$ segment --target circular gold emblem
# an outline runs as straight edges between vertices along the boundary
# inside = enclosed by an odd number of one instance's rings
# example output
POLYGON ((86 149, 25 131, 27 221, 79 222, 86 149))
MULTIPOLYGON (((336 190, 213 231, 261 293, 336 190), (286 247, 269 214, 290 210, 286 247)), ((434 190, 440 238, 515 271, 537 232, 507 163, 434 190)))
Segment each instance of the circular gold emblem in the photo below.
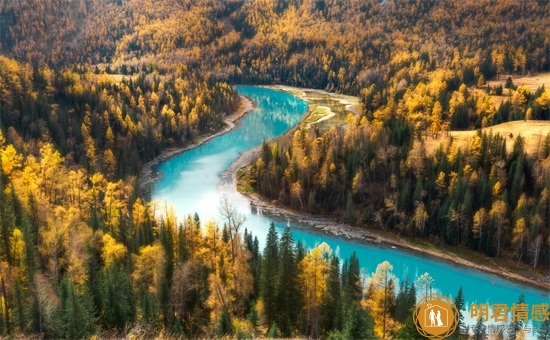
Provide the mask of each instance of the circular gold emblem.
POLYGON ((453 301, 448 297, 437 294, 431 294, 420 300, 417 304, 413 315, 413 319, 418 332, 424 336, 434 340, 444 339, 454 333, 459 322, 459 313, 453 301))

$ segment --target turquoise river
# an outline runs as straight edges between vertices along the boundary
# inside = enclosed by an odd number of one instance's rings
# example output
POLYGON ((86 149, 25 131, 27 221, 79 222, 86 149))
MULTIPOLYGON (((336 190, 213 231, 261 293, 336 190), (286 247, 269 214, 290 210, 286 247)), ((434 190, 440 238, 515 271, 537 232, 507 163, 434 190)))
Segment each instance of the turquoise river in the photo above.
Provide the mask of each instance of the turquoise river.
MULTIPOLYGON (((247 114, 232 131, 215 138, 197 148, 187 151, 160 164, 156 168, 160 174, 160 180, 153 186, 152 199, 166 202, 174 206, 180 217, 197 212, 202 220, 219 219, 218 207, 222 195, 226 195, 232 203, 247 219, 245 227, 256 235, 262 246, 270 224, 274 222, 280 235, 283 229, 289 222, 272 217, 251 212, 249 201, 234 190, 231 184, 221 180, 220 176, 239 156, 243 152, 261 144, 263 140, 268 140, 281 135, 299 123, 308 108, 308 104, 300 99, 287 93, 258 87, 246 86, 237 86, 239 93, 252 99, 256 104, 256 108, 247 114)), ((336 237, 308 226, 290 222, 295 242, 301 240, 309 249, 325 241, 341 259, 348 258, 353 252, 357 253, 364 272, 368 275, 375 271, 377 264, 387 260, 393 265, 393 272, 399 282, 408 275, 413 280, 427 271, 434 279, 434 287, 437 292, 452 297, 462 286, 467 306, 473 303, 506 304, 511 307, 518 300, 518 296, 523 293, 527 304, 549 303, 550 297, 548 292, 506 280, 498 276, 414 252, 391 247, 383 244, 372 244, 336 237)), ((473 326, 475 322, 467 314, 465 320, 467 325, 473 326)))

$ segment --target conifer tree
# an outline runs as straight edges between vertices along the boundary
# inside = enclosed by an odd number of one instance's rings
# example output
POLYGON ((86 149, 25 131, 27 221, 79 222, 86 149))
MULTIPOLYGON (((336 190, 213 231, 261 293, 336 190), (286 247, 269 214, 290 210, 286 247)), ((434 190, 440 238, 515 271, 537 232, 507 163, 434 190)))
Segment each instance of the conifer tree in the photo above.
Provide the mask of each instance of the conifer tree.
POLYGON ((260 287, 261 260, 261 256, 259 246, 259 241, 257 237, 253 235, 245 229, 244 236, 244 243, 245 249, 249 251, 251 255, 249 262, 249 264, 253 279, 253 292, 250 298, 253 300, 259 297, 260 287))
POLYGON ((222 337, 229 335, 232 333, 232 326, 230 317, 228 312, 227 309, 224 309, 221 315, 221 317, 217 328, 216 331, 217 336, 221 338, 222 337))
POLYGON ((127 276, 119 265, 112 265, 105 269, 104 274, 105 278, 103 282, 103 297, 102 302, 104 309, 102 320, 108 327, 119 330, 122 330, 135 319, 136 311, 135 299, 131 282, 127 276))
POLYGON ((170 220, 167 219, 166 224, 161 221, 161 225, 159 239, 166 255, 166 262, 165 271, 162 276, 158 295, 163 311, 164 321, 167 326, 168 323, 169 308, 170 298, 170 293, 174 271, 175 260, 174 255, 175 255, 174 248, 174 238, 172 232, 175 227, 175 219, 172 215, 170 220))
POLYGON ((12 194, 6 195, 6 190, 11 191, 11 186, 2 172, 0 170, 0 219, 1 223, 0 228, 0 259, 6 261, 10 266, 14 264, 12 258, 13 252, 11 248, 10 237, 16 224, 16 217, 14 212, 12 194))
POLYGON ((483 322, 483 318, 480 318, 476 324, 473 331, 473 339, 478 340, 484 340, 486 337, 486 327, 483 322))
POLYGON ((29 300, 28 293, 23 290, 23 285, 20 279, 16 278, 13 283, 14 287, 14 292, 13 293, 14 297, 13 320, 14 325, 20 330, 18 331, 25 333, 32 329, 29 306, 28 305, 29 300))
POLYGON ((467 310, 466 309, 465 306, 465 302, 463 294, 462 286, 461 286, 458 291, 454 300, 454 302, 455 306, 459 313, 459 319, 458 324, 455 331, 451 336, 453 339, 460 339, 467 336, 464 322, 464 318, 463 311, 467 310))
POLYGON ((272 222, 268 232, 262 261, 260 281, 260 294, 264 304, 266 319, 269 328, 276 321, 277 311, 277 285, 279 274, 280 263, 279 258, 279 246, 278 235, 274 225, 272 222))
POLYGON ((401 282, 399 292, 396 299, 396 303, 393 315, 396 321, 403 323, 412 316, 412 310, 416 303, 416 290, 413 282, 411 282, 408 276, 401 282))
POLYGON ((348 308, 346 320, 344 328, 344 334, 350 339, 370 339, 374 338, 373 329, 373 321, 366 311, 361 308, 357 303, 352 303, 348 308))
MULTIPOLYGON (((518 333, 523 327, 523 321, 521 320, 515 320, 514 318, 515 316, 513 310, 512 313, 512 321, 509 327, 508 328, 508 338, 511 339, 515 339, 518 333)), ((518 298, 518 302, 515 304, 516 306, 521 305, 525 303, 525 296, 522 292, 518 298)))
POLYGON ((277 322, 282 337, 291 337, 292 332, 295 327, 301 307, 300 291, 298 285, 298 267, 295 254, 294 244, 290 227, 286 226, 280 240, 279 251, 280 263, 277 291, 277 322))
POLYGON ((71 280, 64 278, 60 286, 61 310, 59 321, 59 328, 61 336, 65 338, 75 339, 88 337, 90 335, 95 331, 95 320, 93 306, 87 301, 87 297, 77 293, 74 283, 71 280))
POLYGON ((377 336, 381 336, 383 338, 388 334, 396 330, 396 324, 391 315, 390 312, 395 306, 395 289, 392 271, 394 267, 387 261, 385 261, 378 265, 376 270, 372 275, 369 287, 363 304, 367 307, 374 320, 374 331, 377 336))
POLYGON ((541 325, 536 329, 537 339, 540 340, 550 340, 550 320, 548 319, 541 323, 541 325))
POLYGON ((359 260, 357 256, 356 252, 353 252, 348 261, 345 261, 342 272, 342 288, 344 296, 345 303, 360 302, 362 297, 362 287, 360 273, 360 267, 359 260))
POLYGON ((342 314, 342 301, 341 296, 342 294, 340 276, 340 268, 338 256, 332 255, 330 263, 329 272, 327 280, 327 285, 323 294, 321 302, 321 310, 322 326, 325 332, 332 330, 341 330, 343 325, 342 314))

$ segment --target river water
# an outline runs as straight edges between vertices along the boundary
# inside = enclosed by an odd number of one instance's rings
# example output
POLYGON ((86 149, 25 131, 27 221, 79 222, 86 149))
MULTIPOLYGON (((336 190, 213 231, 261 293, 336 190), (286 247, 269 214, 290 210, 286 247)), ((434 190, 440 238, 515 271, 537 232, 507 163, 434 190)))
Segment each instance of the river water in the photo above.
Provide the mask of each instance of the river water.
MULTIPOLYGON (((247 199, 235 192, 229 184, 220 180, 220 174, 238 158, 239 154, 261 144, 263 140, 268 140, 283 134, 298 123, 306 112, 308 107, 307 103, 300 99, 287 93, 258 87, 246 86, 236 86, 239 93, 253 99, 257 107, 240 121, 238 127, 230 132, 213 139, 199 147, 181 154, 164 162, 157 166, 161 178, 155 185, 152 191, 152 200, 165 201, 176 208, 179 218, 197 212, 202 220, 219 219, 218 207, 222 195, 226 195, 232 203, 247 219, 245 227, 258 237, 262 246, 270 224, 274 222, 280 235, 288 222, 273 217, 252 213, 247 199)), ((434 286, 437 293, 453 297, 462 285, 467 307, 472 303, 507 304, 511 307, 521 293, 525 294, 525 302, 530 305, 550 301, 549 292, 540 290, 503 279, 497 276, 407 250, 397 249, 381 244, 364 244, 357 241, 336 237, 298 223, 290 223, 295 241, 301 240, 307 248, 311 248, 325 241, 342 260, 348 257, 355 251, 366 274, 371 274, 379 263, 388 260, 393 266, 393 272, 398 282, 408 276, 413 280, 427 271, 434 279, 434 286)), ((473 326, 476 322, 467 317, 466 324, 473 326)))

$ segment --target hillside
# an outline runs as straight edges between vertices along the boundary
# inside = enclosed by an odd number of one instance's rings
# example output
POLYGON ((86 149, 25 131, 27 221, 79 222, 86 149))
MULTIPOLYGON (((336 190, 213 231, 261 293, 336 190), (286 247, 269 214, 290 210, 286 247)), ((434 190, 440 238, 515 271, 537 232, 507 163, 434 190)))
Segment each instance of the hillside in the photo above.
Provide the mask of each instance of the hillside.
MULTIPOLYGON (((288 228, 280 238, 272 228, 263 251, 254 235, 240 229, 240 219, 227 204, 225 222, 204 221, 196 215, 180 220, 169 204, 156 204, 140 194, 137 177, 143 165, 170 148, 183 148, 224 128, 224 120, 241 105, 233 84, 300 86, 294 93, 314 96, 314 113, 290 135, 263 145, 261 153, 246 171, 253 191, 293 209, 336 217, 360 228, 378 228, 389 234, 409 236, 499 262, 516 263, 517 271, 528 268, 540 276, 547 275, 550 264, 550 133, 550 85, 530 81, 550 68, 550 4, 546 1, 486 0, 328 0, 320 1, 298 0, 0 0, 0 338, 156 338, 270 337, 301 338, 419 338, 410 320, 417 287, 430 288, 429 274, 422 275, 424 283, 402 278, 391 279, 391 266, 386 262, 379 265, 373 280, 365 284, 356 255, 342 260, 323 245, 310 250, 294 243, 288 228), (337 92, 338 102, 327 102, 327 92, 337 92)), ((543 336, 550 330, 549 321, 536 330, 543 336)), ((507 336, 514 339, 523 335, 515 327, 507 336)))
MULTIPOLYGON (((507 152, 511 150, 518 137, 522 137, 525 141, 525 152, 531 156, 537 156, 544 144, 545 137, 550 133, 550 121, 514 121, 499 124, 481 129, 481 133, 493 134, 497 134, 504 137, 507 152)), ((438 138, 434 139, 429 137, 423 140, 427 154, 431 154, 437 150, 440 146, 448 146, 452 140, 452 145, 463 150, 467 150, 472 142, 474 136, 479 132, 475 130, 469 131, 451 131, 447 134, 441 134, 438 138)), ((420 143, 416 142, 415 147, 420 143)))
POLYGON ((153 62, 168 68, 183 63, 197 67, 208 65, 215 75, 234 82, 279 83, 357 93, 369 83, 387 74, 398 75, 397 84, 404 75, 400 69, 416 65, 410 76, 414 77, 421 65, 458 71, 462 82, 475 83, 482 72, 486 80, 505 73, 548 70, 547 38, 550 34, 547 23, 550 12, 546 2, 493 1, 394 1, 380 2, 376 0, 339 2, 330 0, 320 2, 275 0, 240 1, 138 0, 43 0, 36 7, 31 0, 12 1, 2 0, 0 4, 1 52, 22 61, 37 63, 44 61, 52 65, 99 64, 128 69, 153 62))

